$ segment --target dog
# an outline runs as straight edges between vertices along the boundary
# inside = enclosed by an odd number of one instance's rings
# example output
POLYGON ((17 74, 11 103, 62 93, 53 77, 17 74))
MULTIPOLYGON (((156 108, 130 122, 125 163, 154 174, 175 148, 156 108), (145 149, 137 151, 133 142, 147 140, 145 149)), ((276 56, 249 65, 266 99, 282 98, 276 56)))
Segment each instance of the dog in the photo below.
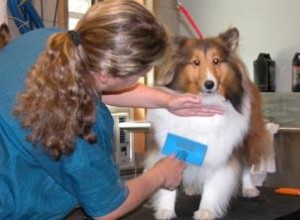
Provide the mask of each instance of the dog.
POLYGON ((0 29, 0 49, 5 47, 7 44, 11 39, 11 37, 8 25, 6 23, 2 23, 4 24, 1 24, 0 29))
MULTIPOLYGON (((200 220, 220 218, 226 214, 231 199, 236 195, 242 185, 242 196, 249 197, 259 196, 259 191, 251 181, 251 168, 258 167, 262 160, 270 157, 272 145, 271 137, 265 126, 263 112, 262 114, 260 92, 250 79, 243 63, 237 54, 239 32, 237 28, 231 28, 217 36, 203 39, 192 39, 180 37, 175 37, 172 41, 170 51, 161 68, 157 78, 157 85, 165 91, 176 94, 185 93, 191 93, 199 96, 203 106, 218 106, 224 110, 224 114, 207 117, 180 117, 173 114, 164 109, 148 109, 147 118, 152 126, 149 137, 155 147, 150 149, 146 157, 144 166, 146 170, 150 168, 160 159, 165 156, 160 153, 168 133, 182 136, 200 143, 204 143, 207 147, 206 154, 202 166, 188 165, 183 174, 182 187, 187 195, 201 194, 199 209, 194 212, 194 219, 200 220)), ((155 218, 164 220, 175 218, 175 205, 177 190, 172 191, 160 188, 150 200, 155 211, 155 218)))

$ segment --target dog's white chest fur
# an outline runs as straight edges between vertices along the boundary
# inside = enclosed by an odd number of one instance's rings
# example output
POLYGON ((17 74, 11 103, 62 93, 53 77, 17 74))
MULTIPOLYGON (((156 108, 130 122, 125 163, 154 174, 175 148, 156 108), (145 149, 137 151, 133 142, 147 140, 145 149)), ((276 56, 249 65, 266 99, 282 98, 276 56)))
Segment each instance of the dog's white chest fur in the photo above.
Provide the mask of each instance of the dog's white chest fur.
POLYGON ((211 168, 224 164, 232 153, 234 147, 237 147, 247 131, 249 124, 249 102, 247 99, 244 101, 242 110, 244 114, 241 114, 235 110, 229 102, 218 96, 214 96, 214 97, 202 99, 202 103, 206 105, 212 105, 221 106, 224 110, 224 115, 216 115, 212 117, 180 117, 170 113, 164 109, 154 109, 148 111, 148 119, 151 123, 155 131, 154 137, 159 147, 163 146, 167 136, 167 133, 172 133, 207 145, 207 152, 204 160, 203 167, 209 166, 211 168))
MULTIPOLYGON (((146 157, 145 166, 147 168, 152 167, 155 162, 165 156, 160 153, 166 139, 168 133, 172 133, 207 145, 207 151, 202 166, 188 165, 184 173, 183 184, 186 194, 193 194, 202 192, 202 198, 199 209, 194 215, 194 219, 209 219, 221 216, 231 197, 237 186, 238 182, 240 167, 236 159, 231 157, 234 150, 241 143, 249 128, 250 108, 250 102, 247 96, 243 98, 242 109, 242 114, 235 110, 229 101, 225 101, 223 97, 215 95, 201 98, 203 105, 219 106, 224 110, 224 114, 211 117, 180 117, 173 114, 164 109, 158 109, 148 110, 148 119, 152 124, 154 139, 159 148, 159 151, 154 151, 146 157), (205 213, 207 209, 210 213, 205 213)), ((170 219, 175 216, 175 208, 176 192, 172 192, 165 190, 159 190, 153 198, 153 204, 156 211, 155 215, 157 219, 170 219)))

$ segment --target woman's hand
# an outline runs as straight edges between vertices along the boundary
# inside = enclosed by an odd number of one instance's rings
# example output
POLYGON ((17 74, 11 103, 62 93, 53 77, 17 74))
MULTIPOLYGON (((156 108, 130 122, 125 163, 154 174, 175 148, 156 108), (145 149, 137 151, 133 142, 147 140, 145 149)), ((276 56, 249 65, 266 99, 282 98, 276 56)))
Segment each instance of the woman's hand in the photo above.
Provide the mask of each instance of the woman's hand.
POLYGON ((175 190, 180 184, 182 180, 184 170, 186 167, 185 163, 176 158, 175 155, 164 158, 158 161, 153 167, 142 174, 136 177, 131 179, 126 182, 128 189, 129 193, 125 201, 116 209, 112 212, 106 215, 101 217, 95 217, 92 219, 103 220, 108 220, 117 219, 140 205, 147 198, 158 190, 158 189, 163 188, 170 190, 175 190))
POLYGON ((106 104, 114 106, 123 107, 137 107, 153 109, 156 108, 165 108, 172 113, 181 116, 212 116, 216 114, 223 114, 223 111, 219 108, 215 107, 203 106, 198 96, 191 94, 178 94, 173 91, 166 88, 152 88, 148 86, 140 84, 135 84, 137 85, 130 89, 117 92, 106 93, 103 97, 102 101, 106 104))
POLYGON ((213 116, 217 114, 223 114, 223 113, 222 109, 216 107, 212 107, 204 106, 201 104, 201 100, 196 96, 188 94, 179 94, 181 95, 174 94, 170 94, 170 97, 166 104, 166 109, 170 112, 179 116, 213 116))
POLYGON ((160 160, 156 163, 152 169, 152 171, 156 173, 157 178, 160 179, 161 183, 161 187, 166 189, 173 190, 177 188, 180 184, 182 180, 183 176, 184 169, 186 168, 186 164, 180 160, 175 157, 175 155, 171 155, 173 156, 166 157, 160 160))

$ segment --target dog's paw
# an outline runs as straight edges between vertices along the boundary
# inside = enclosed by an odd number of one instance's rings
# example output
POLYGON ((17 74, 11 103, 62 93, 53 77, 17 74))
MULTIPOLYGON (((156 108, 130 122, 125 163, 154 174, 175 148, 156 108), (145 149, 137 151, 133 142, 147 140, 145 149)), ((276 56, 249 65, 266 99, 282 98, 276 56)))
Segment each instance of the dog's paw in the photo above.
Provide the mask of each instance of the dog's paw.
POLYGON ((155 218, 158 220, 170 220, 177 217, 176 216, 176 215, 174 211, 173 210, 165 209, 160 209, 156 211, 155 214, 155 218))
POLYGON ((260 193, 260 191, 256 188, 243 188, 242 192, 243 196, 243 197, 250 198, 257 197, 260 193))
POLYGON ((194 213, 194 219, 197 220, 211 220, 216 218, 215 215, 209 210, 205 209, 203 210, 199 210, 195 212, 194 213))

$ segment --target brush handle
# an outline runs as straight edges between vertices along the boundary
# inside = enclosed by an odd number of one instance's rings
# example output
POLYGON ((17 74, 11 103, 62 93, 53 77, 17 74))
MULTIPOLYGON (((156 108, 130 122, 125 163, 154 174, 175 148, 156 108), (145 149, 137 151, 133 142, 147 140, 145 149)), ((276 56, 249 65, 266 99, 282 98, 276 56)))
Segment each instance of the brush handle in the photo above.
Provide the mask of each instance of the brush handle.
POLYGON ((189 154, 185 151, 181 150, 177 152, 176 157, 177 158, 183 161, 185 161, 187 157, 187 154, 189 154))
POLYGON ((275 190, 276 193, 288 195, 295 195, 300 196, 300 188, 286 188, 282 187, 284 188, 279 188, 275 190))

